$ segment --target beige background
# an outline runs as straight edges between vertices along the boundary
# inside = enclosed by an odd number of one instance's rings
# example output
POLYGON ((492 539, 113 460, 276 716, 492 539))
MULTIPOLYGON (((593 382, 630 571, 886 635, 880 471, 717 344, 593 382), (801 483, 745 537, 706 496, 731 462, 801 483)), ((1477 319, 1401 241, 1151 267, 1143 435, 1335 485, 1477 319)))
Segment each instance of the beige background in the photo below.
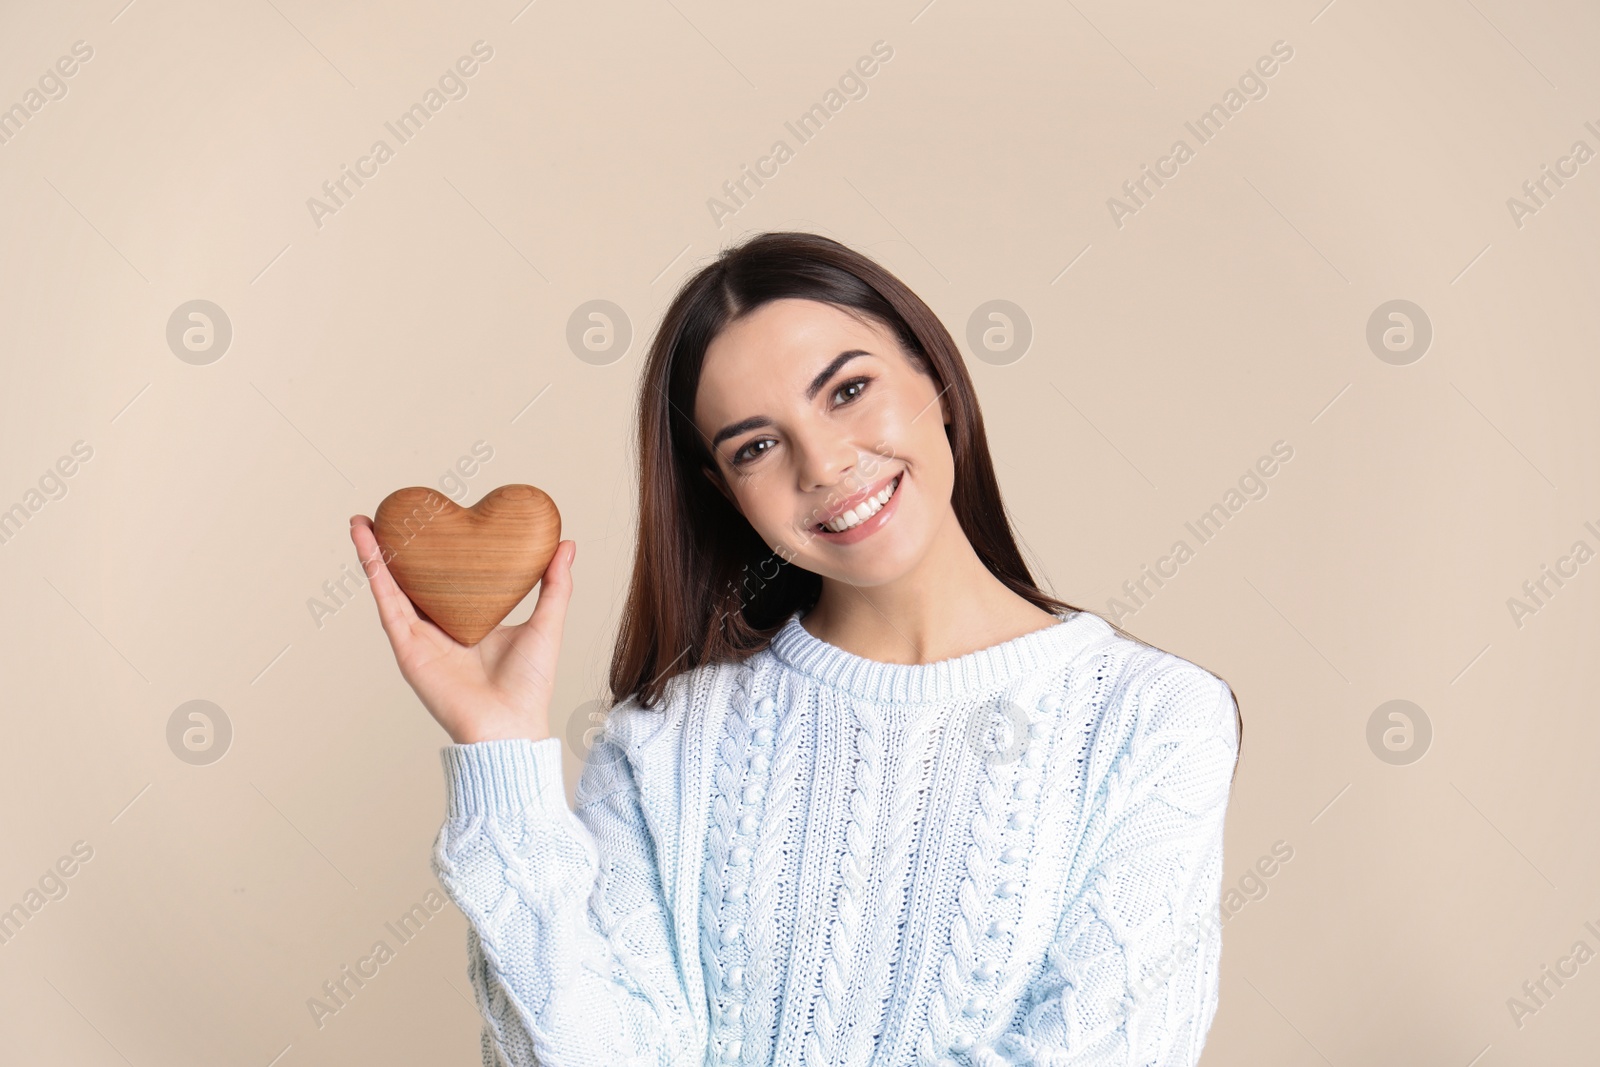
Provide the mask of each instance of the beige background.
POLYGON ((1600 162, 1590 161, 1519 227, 1507 202, 1581 141, 1600 150, 1600 11, 1574 0, 1186 5, 936 3, 755 5, 688 0, 410 5, 113 0, 85 5, 9 5, 0 20, 0 108, 21 103, 78 40, 94 52, 0 149, 5 388, 0 403, 0 509, 21 503, 78 440, 94 452, 0 549, 5 691, 0 908, 19 902, 79 840, 94 854, 0 951, 0 1059, 9 1064, 477 1064, 479 1024, 465 976, 465 921, 448 905, 403 947, 384 928, 435 888, 428 857, 443 811, 440 731, 398 676, 366 590, 317 622, 309 603, 354 560, 345 521, 400 486, 438 482, 480 440, 494 449, 461 498, 516 480, 547 488, 581 548, 558 709, 575 778, 587 703, 599 695, 633 543, 632 401, 642 352, 676 286, 724 245, 761 229, 815 229, 874 255, 928 300, 967 350, 1010 508, 1043 580, 1071 602, 1102 612, 1281 440, 1294 454, 1123 626, 1229 679, 1247 728, 1226 838, 1230 888, 1281 840, 1294 853, 1226 924, 1221 1001, 1206 1065, 1557 1064, 1592 1056, 1600 1013, 1600 962, 1589 961, 1518 1027, 1506 1002, 1600 928, 1594 659, 1600 579, 1594 352, 1600 162), (614 363, 580 361, 565 339, 573 310, 601 298, 626 311, 634 341, 614 363), (1368 719, 1396 698, 1421 707, 1434 731, 1424 759, 1393 766, 1368 747, 1368 719), (196 698, 221 707, 234 733, 222 760, 193 766, 168 747, 168 719, 196 698), (1020 360, 979 359, 964 339, 973 310, 994 298, 1022 307, 1034 336, 1020 360), (233 339, 212 363, 180 361, 165 337, 174 310, 202 298, 225 311, 233 339), (1387 363, 1366 342, 1368 317, 1389 300, 1414 301, 1432 323, 1432 345, 1387 363), (880 39, 894 54, 809 144, 785 130, 880 39), (407 144, 384 130, 480 39, 494 54, 407 144), (1208 144, 1185 130, 1280 40, 1294 52, 1208 144), (305 1002, 382 938, 395 957, 320 1029, 305 1002), (1106 203, 1182 137, 1195 156, 1119 228, 1106 203), (795 155, 720 228, 706 201, 783 138, 795 155), (318 227, 306 202, 382 137, 395 155, 318 227), (1586 562, 1518 626, 1507 603, 1582 540, 1586 562))

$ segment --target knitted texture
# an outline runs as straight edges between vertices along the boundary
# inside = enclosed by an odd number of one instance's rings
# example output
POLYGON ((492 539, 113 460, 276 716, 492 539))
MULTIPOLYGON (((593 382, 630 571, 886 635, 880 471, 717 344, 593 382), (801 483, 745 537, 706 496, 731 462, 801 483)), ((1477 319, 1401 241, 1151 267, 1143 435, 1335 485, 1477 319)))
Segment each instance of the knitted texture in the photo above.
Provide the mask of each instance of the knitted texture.
POLYGON ((811 636, 792 615, 768 648, 738 663, 703 666, 674 679, 657 708, 619 703, 581 768, 573 806, 565 800, 560 739, 495 741, 443 747, 448 809, 432 855, 435 875, 468 920, 468 973, 483 1020, 483 1067, 680 1065, 1181 1067, 1197 1063, 1217 1007, 1224 816, 1238 743, 1233 694, 1222 680, 1184 659, 1122 637, 1096 615, 1069 611, 1053 625, 977 652, 925 665, 886 664, 856 656, 811 636))

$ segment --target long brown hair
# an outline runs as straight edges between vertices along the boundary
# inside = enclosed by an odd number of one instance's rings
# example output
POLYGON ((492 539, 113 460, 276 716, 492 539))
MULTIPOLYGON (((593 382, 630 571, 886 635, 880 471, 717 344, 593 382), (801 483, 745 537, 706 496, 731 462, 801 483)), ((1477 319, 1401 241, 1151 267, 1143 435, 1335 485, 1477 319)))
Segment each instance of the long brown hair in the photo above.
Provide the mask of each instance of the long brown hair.
MULTIPOLYGON (((937 383, 950 420, 946 427, 955 466, 951 505, 965 535, 990 572, 1015 593, 1047 612, 1083 611, 1039 589, 1018 549, 993 468, 975 391, 955 342, 931 309, 898 278, 867 257, 825 236, 800 232, 762 233, 724 251, 685 283, 667 310, 647 353, 637 407, 640 490, 637 549, 608 679, 613 701, 636 694, 645 707, 653 707, 673 678, 705 663, 737 661, 765 647, 793 610, 809 610, 821 596, 821 577, 791 564, 762 541, 750 524, 700 471, 717 464, 691 417, 707 347, 733 321, 776 299, 795 298, 821 302, 883 325, 893 333, 914 364, 937 383)), ((1118 634, 1146 643, 1107 620, 1118 634)))

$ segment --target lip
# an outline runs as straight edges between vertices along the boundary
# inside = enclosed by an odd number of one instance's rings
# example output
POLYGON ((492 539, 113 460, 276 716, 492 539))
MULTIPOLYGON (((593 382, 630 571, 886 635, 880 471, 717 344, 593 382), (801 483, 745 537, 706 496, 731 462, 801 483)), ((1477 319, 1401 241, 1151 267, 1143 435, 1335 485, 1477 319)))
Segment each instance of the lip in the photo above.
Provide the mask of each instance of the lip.
POLYGON ((810 521, 814 524, 830 522, 881 492, 902 472, 896 472, 868 486, 844 499, 825 512, 816 516, 810 521))
POLYGON ((813 528, 813 534, 827 542, 835 544, 850 544, 860 541, 876 532, 888 523, 897 510, 899 502, 906 487, 903 472, 891 476, 866 492, 853 497, 835 515, 840 514, 868 498, 875 492, 879 492, 898 477, 902 479, 900 485, 885 505, 865 521, 842 532, 836 533, 825 528, 813 528))

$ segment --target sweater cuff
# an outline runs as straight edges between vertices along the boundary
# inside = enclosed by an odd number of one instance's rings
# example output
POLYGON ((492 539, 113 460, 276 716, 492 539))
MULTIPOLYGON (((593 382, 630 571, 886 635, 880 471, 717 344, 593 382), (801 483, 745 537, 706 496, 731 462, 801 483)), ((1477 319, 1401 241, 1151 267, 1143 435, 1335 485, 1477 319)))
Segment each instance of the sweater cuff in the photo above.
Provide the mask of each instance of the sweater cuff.
POLYGON ((563 782, 561 738, 554 736, 537 741, 521 738, 448 745, 441 747, 441 758, 446 778, 447 817, 452 819, 481 814, 514 816, 522 813, 552 815, 570 813, 563 782))

